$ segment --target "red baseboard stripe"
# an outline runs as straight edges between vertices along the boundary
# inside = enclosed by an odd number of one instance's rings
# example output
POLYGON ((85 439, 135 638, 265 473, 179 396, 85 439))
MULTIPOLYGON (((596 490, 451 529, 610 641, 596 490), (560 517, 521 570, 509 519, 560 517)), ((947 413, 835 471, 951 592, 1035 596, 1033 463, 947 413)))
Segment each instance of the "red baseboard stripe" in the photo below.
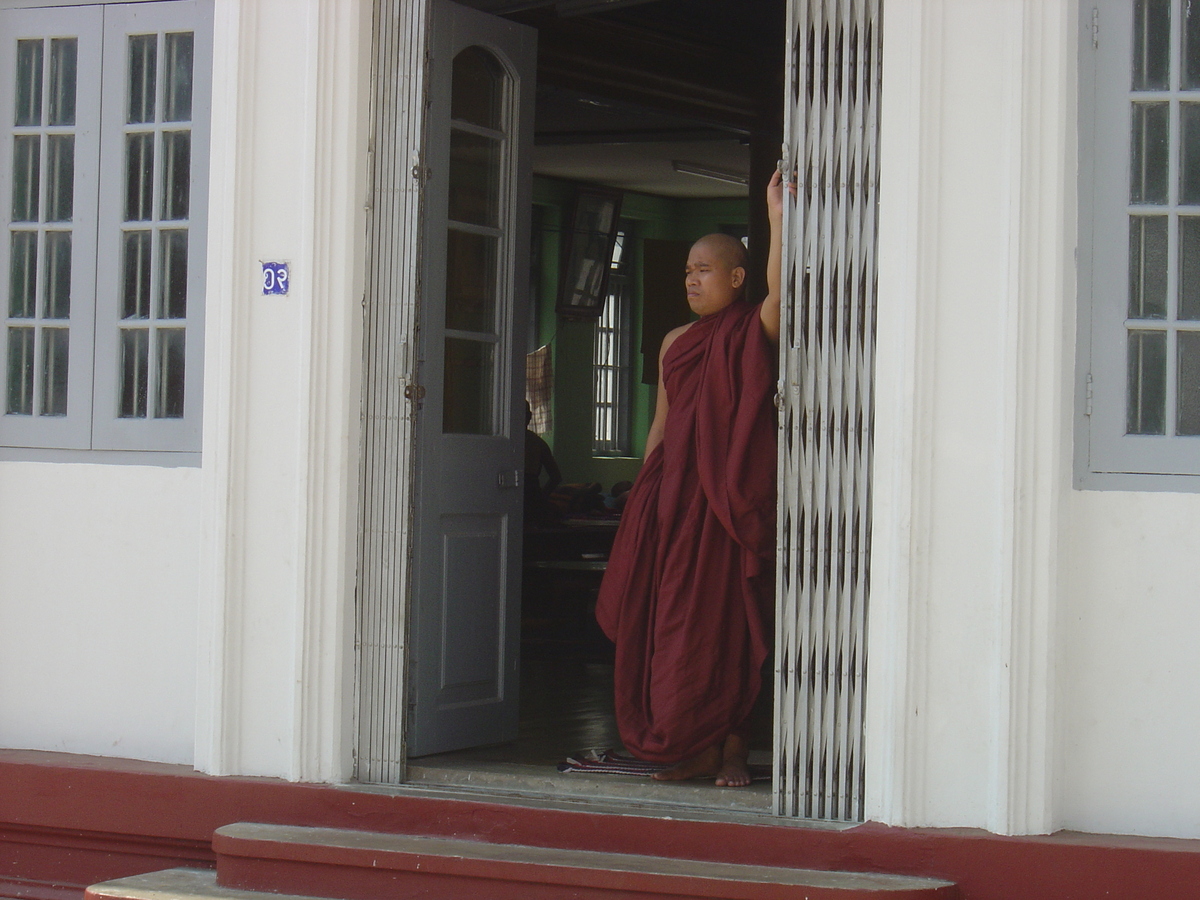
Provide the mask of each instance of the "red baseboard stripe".
POLYGON ((382 793, 257 778, 220 778, 201 775, 183 767, 27 751, 0 751, 0 877, 84 888, 87 884, 159 869, 216 864, 209 845, 217 827, 236 822, 262 822, 457 838, 470 840, 774 866, 927 876, 957 883, 965 900, 1195 900, 1200 894, 1200 841, 1063 833, 1042 837, 1002 837, 971 829, 899 829, 871 823, 841 832, 772 824, 738 824, 535 808, 504 803, 382 793), (89 847, 70 845, 75 840, 99 842, 89 847))

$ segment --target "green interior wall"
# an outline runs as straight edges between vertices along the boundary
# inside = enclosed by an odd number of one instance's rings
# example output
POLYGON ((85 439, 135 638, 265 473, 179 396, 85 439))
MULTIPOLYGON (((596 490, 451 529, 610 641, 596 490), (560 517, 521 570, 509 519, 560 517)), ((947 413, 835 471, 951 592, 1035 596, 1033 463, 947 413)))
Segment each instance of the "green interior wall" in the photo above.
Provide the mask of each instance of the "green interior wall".
POLYGON ((630 423, 632 450, 631 457, 598 457, 592 456, 593 322, 561 320, 553 311, 557 297, 563 221, 570 210, 578 184, 535 176, 532 202, 541 208, 541 234, 534 234, 532 239, 542 241, 540 281, 536 293, 539 300, 537 346, 551 344, 554 370, 553 429, 545 434, 567 482, 600 482, 606 491, 617 481, 632 480, 640 469, 646 435, 653 416, 656 386, 642 384, 641 333, 642 286, 641 241, 647 238, 691 241, 729 225, 745 225, 749 213, 746 199, 681 200, 625 192, 621 216, 636 223, 632 249, 630 275, 633 298, 633 381, 630 423))

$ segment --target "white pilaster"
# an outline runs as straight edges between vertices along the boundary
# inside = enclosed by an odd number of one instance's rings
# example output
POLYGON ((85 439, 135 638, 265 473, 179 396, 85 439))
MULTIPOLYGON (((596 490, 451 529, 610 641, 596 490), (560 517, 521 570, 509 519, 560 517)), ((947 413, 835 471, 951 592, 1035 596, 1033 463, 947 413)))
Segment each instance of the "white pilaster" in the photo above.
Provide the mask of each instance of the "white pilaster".
POLYGON ((868 649, 866 818, 900 825, 923 817, 925 733, 919 725, 926 707, 925 628, 928 615, 922 604, 928 596, 928 555, 923 546, 930 512, 933 459, 932 445, 923 438, 932 431, 932 402, 936 373, 933 353, 925 351, 936 343, 936 324, 931 308, 938 244, 921 237, 936 230, 940 78, 941 4, 925 2, 884 3, 879 266, 879 293, 876 334, 876 391, 871 592, 868 649))
POLYGON ((352 772, 354 594, 362 356, 362 308, 364 281, 368 109, 372 8, 370 0, 353 3, 321 0, 315 19, 319 47, 314 110, 313 229, 311 248, 314 301, 307 324, 309 370, 305 492, 302 498, 304 533, 303 629, 296 669, 300 672, 294 766, 297 778, 309 781, 347 780, 352 772))
POLYGON ((370 0, 216 0, 214 36, 214 93, 204 451, 205 507, 196 767, 213 773, 266 774, 304 780, 338 780, 349 775, 352 680, 352 621, 361 322, 370 0), (260 296, 260 260, 287 261, 291 268, 291 293, 278 299, 260 296))
POLYGON ((875 484, 868 706, 868 817, 895 825, 976 825, 1003 833, 1037 833, 1055 828, 1054 653, 1063 492, 1069 491, 1071 367, 1073 325, 1075 6, 1070 0, 894 0, 885 6, 875 484))
POLYGON ((988 829, 1005 834, 1045 833, 1055 829, 1055 695, 1056 609, 1061 590, 1059 568, 1064 493, 1070 490, 1070 410, 1074 307, 1073 251, 1075 244, 1075 72, 1074 3, 1023 0, 1019 26, 1011 34, 1012 114, 1011 273, 1008 295, 1006 434, 1012 437, 1007 445, 1005 497, 1007 573, 999 599, 1000 630, 994 669, 996 692, 988 829))
POLYGON ((253 44, 255 20, 251 8, 233 0, 215 1, 210 162, 210 201, 206 311, 204 436, 203 443, 204 503, 198 616, 196 769, 221 775, 236 769, 239 671, 241 630, 230 598, 243 596, 239 579, 243 566, 239 534, 245 531, 232 498, 244 495, 243 451, 238 436, 245 429, 238 388, 249 381, 245 342, 248 335, 249 305, 234 298, 247 293, 234 273, 248 274, 246 225, 239 221, 237 201, 249 192, 250 172, 238 163, 251 157, 252 141, 244 123, 254 114, 248 95, 253 85, 253 67, 243 61, 243 43, 253 44))

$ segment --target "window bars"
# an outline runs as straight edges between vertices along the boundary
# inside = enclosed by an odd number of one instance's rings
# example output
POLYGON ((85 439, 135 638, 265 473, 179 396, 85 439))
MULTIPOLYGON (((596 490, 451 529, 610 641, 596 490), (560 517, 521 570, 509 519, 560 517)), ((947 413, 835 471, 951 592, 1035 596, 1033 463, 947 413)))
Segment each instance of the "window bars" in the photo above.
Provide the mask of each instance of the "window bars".
POLYGON ((593 427, 593 455, 606 457, 627 456, 630 451, 629 431, 630 383, 630 289, 628 277, 627 229, 617 234, 611 261, 607 297, 600 316, 596 321, 593 358, 594 380, 593 427))
POLYGON ((774 785, 776 814, 840 821, 861 821, 864 814, 863 725, 870 534, 870 481, 873 402, 879 99, 881 0, 794 0, 789 5, 786 37, 785 166, 797 171, 797 204, 785 204, 783 259, 785 303, 781 345, 778 593, 774 785))

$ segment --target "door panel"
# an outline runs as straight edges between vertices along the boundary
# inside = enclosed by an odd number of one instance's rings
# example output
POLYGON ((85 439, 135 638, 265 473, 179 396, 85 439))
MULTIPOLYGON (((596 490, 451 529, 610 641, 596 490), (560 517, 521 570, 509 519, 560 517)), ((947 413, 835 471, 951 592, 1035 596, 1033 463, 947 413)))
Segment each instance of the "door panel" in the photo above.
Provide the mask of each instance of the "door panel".
POLYGON ((419 344, 418 382, 425 392, 417 416, 417 480, 412 611, 409 755, 416 756, 516 738, 520 555, 524 431, 523 402, 530 177, 536 31, 440 0, 432 6, 429 103, 423 171, 426 178, 419 344))
POLYGON ((504 639, 506 530, 507 516, 455 516, 442 516, 443 569, 442 620, 442 655, 439 704, 446 707, 458 704, 497 701, 503 694, 504 639), (481 565, 479 561, 492 561, 493 565, 481 565))

